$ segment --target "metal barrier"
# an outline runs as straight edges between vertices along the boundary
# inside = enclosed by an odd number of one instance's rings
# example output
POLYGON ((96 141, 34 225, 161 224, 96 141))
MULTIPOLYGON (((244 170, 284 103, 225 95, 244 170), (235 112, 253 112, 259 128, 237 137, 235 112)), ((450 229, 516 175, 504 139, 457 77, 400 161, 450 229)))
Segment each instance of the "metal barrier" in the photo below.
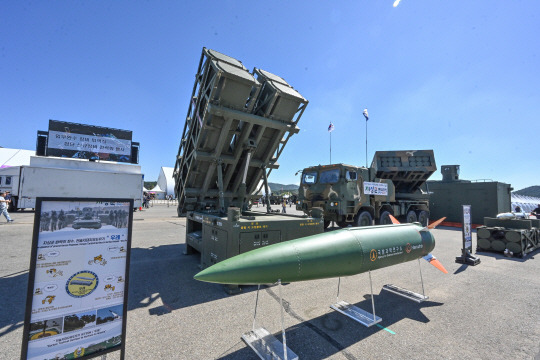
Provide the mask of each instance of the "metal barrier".
POLYGON ((155 205, 165 205, 169 207, 170 206, 175 206, 175 208, 178 204, 178 200, 176 199, 171 200, 161 199, 154 199, 149 201, 149 206, 152 207, 155 205))

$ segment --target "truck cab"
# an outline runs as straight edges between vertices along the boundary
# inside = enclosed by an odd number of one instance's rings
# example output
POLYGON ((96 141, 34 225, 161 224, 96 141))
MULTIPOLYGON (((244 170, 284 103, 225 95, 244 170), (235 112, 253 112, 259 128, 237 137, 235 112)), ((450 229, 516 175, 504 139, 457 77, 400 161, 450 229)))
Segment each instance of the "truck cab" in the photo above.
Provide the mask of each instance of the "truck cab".
POLYGON ((325 228, 333 221, 342 228, 349 225, 358 226, 369 226, 377 216, 376 211, 376 201, 381 202, 393 201, 394 190, 391 181, 380 179, 380 182, 387 190, 385 195, 372 195, 364 193, 364 187, 370 178, 370 169, 343 164, 334 164, 330 165, 321 165, 303 169, 297 204, 297 209, 307 214, 314 207, 323 209, 324 214, 325 228))
POLYGON ((426 227, 429 221, 429 195, 422 188, 426 181, 436 168, 435 162, 432 150, 412 150, 408 151, 377 151, 370 168, 341 164, 321 165, 305 168, 300 181, 297 209, 309 215, 313 208, 321 208, 324 215, 324 223, 327 228, 332 221, 341 227, 352 226, 368 226, 374 223, 381 224, 391 224, 390 214, 403 222, 419 222, 426 227))

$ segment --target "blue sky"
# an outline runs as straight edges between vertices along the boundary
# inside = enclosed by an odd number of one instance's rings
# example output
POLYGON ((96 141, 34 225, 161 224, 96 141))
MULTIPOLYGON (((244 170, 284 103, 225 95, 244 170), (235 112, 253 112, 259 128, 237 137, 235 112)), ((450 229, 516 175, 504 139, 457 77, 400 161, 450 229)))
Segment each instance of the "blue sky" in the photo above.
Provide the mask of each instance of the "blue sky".
MULTIPOLYGON (((491 179, 512 184, 516 190, 539 183, 540 43, 540 1, 422 1, 404 0, 396 7, 389 1, 128 1, 0 1, 0 147, 35 149, 36 130, 46 130, 50 119, 132 130, 134 140, 141 143, 140 161, 146 180, 156 180, 161 166, 173 167, 182 131, 202 47, 214 49, 238 59, 249 69, 258 67, 282 76, 310 102, 299 124, 300 133, 292 137, 279 160, 280 169, 271 173, 270 182, 299 183, 295 173, 300 168, 329 162, 329 123, 333 122, 336 128, 332 134, 332 161, 365 166, 365 121, 361 113, 364 107, 369 109, 368 148, 369 162, 377 150, 434 149, 439 170, 442 165, 460 164, 462 180, 491 179)), ((432 180, 442 178, 438 169, 432 180)))

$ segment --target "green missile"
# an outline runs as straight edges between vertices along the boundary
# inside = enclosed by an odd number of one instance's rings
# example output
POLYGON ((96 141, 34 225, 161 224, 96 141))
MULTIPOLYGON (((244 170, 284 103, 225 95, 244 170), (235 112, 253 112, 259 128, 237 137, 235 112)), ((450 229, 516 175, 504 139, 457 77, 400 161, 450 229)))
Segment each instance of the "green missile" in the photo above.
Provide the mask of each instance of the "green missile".
POLYGON ((429 253, 435 248, 435 239, 428 229, 417 223, 411 224, 386 225, 367 227, 345 228, 340 230, 310 236, 276 244, 253 250, 222 261, 200 272, 194 276, 196 280, 215 283, 244 285, 267 284, 276 283, 279 279, 283 282, 293 282, 353 275, 417 259, 423 257, 444 272, 444 267, 429 253))

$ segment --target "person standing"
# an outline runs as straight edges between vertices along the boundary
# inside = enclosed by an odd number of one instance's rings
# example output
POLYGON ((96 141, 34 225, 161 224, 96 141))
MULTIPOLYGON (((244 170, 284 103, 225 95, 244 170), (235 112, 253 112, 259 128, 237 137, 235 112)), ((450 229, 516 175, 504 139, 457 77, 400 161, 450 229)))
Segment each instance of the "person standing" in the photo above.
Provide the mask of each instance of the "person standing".
POLYGON ((287 200, 285 199, 283 199, 282 206, 282 213, 286 213, 287 200))
POLYGON ((531 213, 531 215, 535 215, 537 219, 540 219, 540 204, 538 204, 538 207, 534 209, 531 213))
POLYGON ((0 192, 0 213, 4 215, 7 220, 8 223, 10 223, 14 221, 11 219, 7 210, 8 205, 7 205, 10 201, 11 200, 7 200, 3 197, 7 194, 5 193, 7 192, 4 191, 0 192))
POLYGON ((63 229, 66 225, 65 223, 66 219, 65 214, 63 210, 64 209, 61 209, 58 218, 58 225, 59 229, 63 229))
POLYGON ((57 230, 57 226, 58 218, 57 214, 55 210, 54 209, 51 213, 51 232, 52 232, 57 230))

